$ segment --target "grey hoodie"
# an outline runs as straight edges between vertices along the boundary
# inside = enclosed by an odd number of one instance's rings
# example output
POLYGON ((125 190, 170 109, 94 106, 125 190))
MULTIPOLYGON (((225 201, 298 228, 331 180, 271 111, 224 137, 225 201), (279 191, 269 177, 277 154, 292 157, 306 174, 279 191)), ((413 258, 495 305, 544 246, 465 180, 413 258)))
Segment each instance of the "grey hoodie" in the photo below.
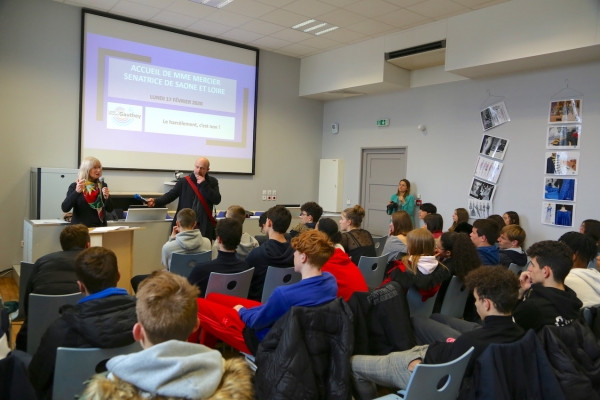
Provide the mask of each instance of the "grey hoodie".
MULTIPOLYGON (((240 244, 236 247, 236 255, 239 260, 245 260, 250 251, 256 247, 259 247, 259 243, 254 237, 247 233, 243 231, 241 238, 240 244)), ((213 260, 217 258, 219 249, 217 241, 215 241, 212 248, 212 255, 211 259, 213 260)))
POLYGON ((171 340, 151 347, 140 352, 122 356, 117 356, 108 361, 107 366, 109 373, 108 378, 117 377, 152 395, 156 395, 197 399, 210 397, 217 389, 221 381, 224 371, 224 361, 220 352, 202 345, 174 340, 171 340))
POLYGON ((173 240, 170 236, 168 241, 163 245, 162 252, 162 264, 165 268, 169 268, 171 260, 172 253, 178 253, 191 254, 203 252, 211 250, 211 242, 206 238, 202 237, 200 230, 195 229, 178 233, 173 240))

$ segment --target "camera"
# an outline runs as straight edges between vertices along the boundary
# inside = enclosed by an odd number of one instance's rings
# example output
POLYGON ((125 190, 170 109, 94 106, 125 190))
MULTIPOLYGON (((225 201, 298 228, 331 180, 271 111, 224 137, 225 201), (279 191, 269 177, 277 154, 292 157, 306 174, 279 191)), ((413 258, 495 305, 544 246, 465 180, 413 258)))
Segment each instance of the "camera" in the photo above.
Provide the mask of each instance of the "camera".
POLYGON ((398 203, 394 202, 392 202, 387 205, 387 214, 390 215, 391 215, 398 210, 398 203))

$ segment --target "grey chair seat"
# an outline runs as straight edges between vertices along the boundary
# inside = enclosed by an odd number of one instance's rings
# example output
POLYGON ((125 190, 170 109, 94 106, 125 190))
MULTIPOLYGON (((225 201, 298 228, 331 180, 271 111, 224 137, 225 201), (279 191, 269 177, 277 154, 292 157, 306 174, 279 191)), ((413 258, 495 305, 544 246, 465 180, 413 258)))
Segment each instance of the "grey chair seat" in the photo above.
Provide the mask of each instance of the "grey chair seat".
POLYGON ((211 272, 207 286, 205 297, 211 293, 218 293, 243 298, 247 298, 254 271, 254 267, 238 273, 226 274, 211 272))
POLYGON ((172 256, 169 271, 176 274, 180 275, 186 278, 190 275, 191 271, 197 263, 201 263, 211 261, 212 251, 203 252, 194 254, 173 253, 172 256))

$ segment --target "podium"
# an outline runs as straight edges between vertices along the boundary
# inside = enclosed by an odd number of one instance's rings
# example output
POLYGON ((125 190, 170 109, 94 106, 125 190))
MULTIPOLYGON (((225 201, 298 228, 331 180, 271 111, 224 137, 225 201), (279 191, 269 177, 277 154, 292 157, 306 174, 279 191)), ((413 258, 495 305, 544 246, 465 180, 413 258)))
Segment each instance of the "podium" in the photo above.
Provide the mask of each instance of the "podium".
POLYGON ((90 228, 90 246, 101 246, 111 250, 116 254, 120 276, 117 287, 124 288, 131 294, 133 293, 130 281, 133 275, 133 255, 134 235, 135 231, 146 229, 142 227, 133 227, 114 229, 116 227, 103 227, 99 228, 90 228))

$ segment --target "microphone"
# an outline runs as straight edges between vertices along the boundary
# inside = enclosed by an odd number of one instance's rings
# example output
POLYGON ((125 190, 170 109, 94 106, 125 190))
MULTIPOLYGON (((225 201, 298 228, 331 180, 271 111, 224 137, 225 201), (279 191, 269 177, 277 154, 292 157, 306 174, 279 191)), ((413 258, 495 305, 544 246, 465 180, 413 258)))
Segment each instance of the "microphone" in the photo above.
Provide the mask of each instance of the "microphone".
POLYGON ((148 199, 145 198, 138 194, 135 194, 134 197, 136 200, 139 200, 145 203, 148 203, 148 199))
POLYGON ((101 175, 98 179, 98 180, 100 184, 100 198, 103 205, 104 207, 104 196, 102 192, 102 189, 104 185, 104 177, 102 176, 101 175))

